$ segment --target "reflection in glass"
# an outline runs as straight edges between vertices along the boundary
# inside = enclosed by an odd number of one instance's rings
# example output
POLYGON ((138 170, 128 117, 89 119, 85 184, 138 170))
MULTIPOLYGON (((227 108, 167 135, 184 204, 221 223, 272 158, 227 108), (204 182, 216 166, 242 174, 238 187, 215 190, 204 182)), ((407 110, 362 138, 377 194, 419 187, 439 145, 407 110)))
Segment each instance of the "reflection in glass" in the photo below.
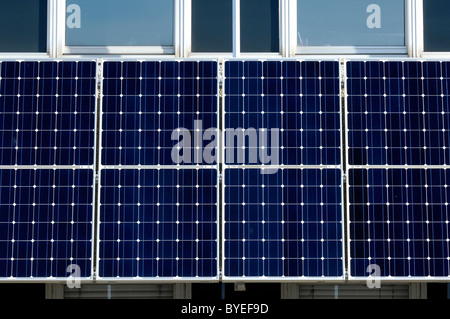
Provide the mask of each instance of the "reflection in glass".
POLYGON ((66 24, 66 45, 71 46, 173 46, 174 18, 174 1, 164 0, 130 0, 126 1, 120 0, 67 0, 67 6, 69 9, 67 15, 68 21, 72 22, 78 18, 80 19, 79 28, 69 23, 66 24), (79 5, 79 18, 77 17, 78 11, 73 8, 72 4, 79 5))
POLYGON ((192 52, 232 52, 232 0, 192 0, 192 52))
POLYGON ((424 51, 433 51, 437 52, 442 51, 450 51, 450 40, 449 36, 450 32, 450 22, 448 17, 450 12, 450 1, 434 0, 424 0, 424 51))
POLYGON ((13 1, 1 1, 0 6, 0 52, 47 52, 47 0, 15 0, 13 1))
POLYGON ((345 0, 341 1, 331 0, 298 0, 298 26, 297 41, 299 46, 405 46, 405 9, 403 0, 345 0))

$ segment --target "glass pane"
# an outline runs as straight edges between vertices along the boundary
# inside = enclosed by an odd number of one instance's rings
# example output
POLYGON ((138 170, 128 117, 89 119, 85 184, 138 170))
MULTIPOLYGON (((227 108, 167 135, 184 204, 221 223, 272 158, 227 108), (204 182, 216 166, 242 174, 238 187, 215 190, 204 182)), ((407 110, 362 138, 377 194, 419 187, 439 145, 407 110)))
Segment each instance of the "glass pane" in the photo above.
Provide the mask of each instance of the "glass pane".
POLYGON ((298 27, 297 40, 299 46, 401 46, 405 45, 405 13, 404 0, 343 0, 339 1, 333 0, 298 0, 298 27))
POLYGON ((71 46, 173 46, 174 14, 174 1, 164 0, 71 0, 67 0, 66 45, 71 46))
POLYGON ((15 0, 13 1, 1 1, 0 6, 0 52, 47 52, 47 0, 15 0))
POLYGON ((192 52, 232 52, 232 21, 232 0, 192 0, 192 52))
POLYGON ((241 52, 279 52, 279 0, 241 0, 241 52))
POLYGON ((450 8, 450 1, 436 0, 424 0, 424 47, 425 51, 450 51, 450 22, 449 18, 450 8))

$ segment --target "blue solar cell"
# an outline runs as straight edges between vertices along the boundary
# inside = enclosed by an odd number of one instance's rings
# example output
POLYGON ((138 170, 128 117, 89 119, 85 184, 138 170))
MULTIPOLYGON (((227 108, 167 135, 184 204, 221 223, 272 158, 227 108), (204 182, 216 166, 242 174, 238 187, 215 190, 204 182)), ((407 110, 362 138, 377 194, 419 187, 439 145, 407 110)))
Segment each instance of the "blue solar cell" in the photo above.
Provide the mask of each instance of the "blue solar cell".
POLYGON ((101 177, 100 236, 99 273, 100 277, 143 278, 170 277, 187 277, 192 278, 217 277, 218 258, 217 207, 217 171, 212 169, 162 169, 160 170, 102 170, 101 177))
POLYGON ((349 196, 350 208, 349 212, 350 224, 349 232, 350 236, 350 267, 352 276, 368 276, 367 267, 371 264, 377 264, 380 268, 382 277, 445 277, 450 276, 450 261, 448 200, 450 195, 447 184, 450 179, 449 171, 445 169, 351 169, 349 173, 349 196))
POLYGON ((272 165, 340 165, 340 101, 339 62, 261 61, 226 61, 225 66, 225 76, 224 93, 225 115, 224 122, 225 126, 226 160, 226 164, 268 164, 269 158, 268 150, 273 144, 272 153, 278 156, 270 161, 272 165), (267 153, 256 158, 250 156, 252 147, 265 146, 267 153), (250 135, 246 141, 244 133, 250 135), (241 151, 244 145, 246 151, 241 151), (241 129, 246 129, 243 134, 241 129))
POLYGON ((217 62, 206 61, 186 62, 165 61, 161 62, 108 62, 104 62, 102 137, 102 165, 151 165, 196 164, 215 164, 213 163, 203 163, 195 158, 194 154, 201 154, 203 149, 209 145, 214 138, 204 140, 200 137, 200 142, 196 144, 192 132, 199 128, 202 135, 203 130, 214 129, 218 127, 217 115, 218 109, 217 62), (175 163, 172 157, 172 150, 181 142, 186 152, 190 152, 192 156, 182 156, 183 152, 179 152, 175 163), (197 146, 201 147, 199 151, 195 151, 197 146))
POLYGON ((93 170, 67 170, 19 169, 15 170, 1 169, 0 177, 0 277, 7 278, 64 278, 70 275, 67 271, 67 267, 72 264, 80 267, 80 277, 84 278, 91 277, 92 247, 93 195, 93 170))
POLYGON ((0 66, 0 165, 93 165, 94 159, 96 93, 96 62, 86 62, 39 62, 35 61, 17 62, 11 62, 1 61, 0 66))
POLYGON ((398 61, 373 61, 369 62, 347 62, 348 110, 348 119, 349 161, 351 165, 448 165, 450 161, 450 131, 448 91, 448 62, 398 61))
POLYGON ((339 277, 343 276, 343 245, 341 191, 341 172, 336 169, 279 169, 276 173, 263 175, 260 169, 226 169, 225 173, 224 248, 225 277, 339 277))

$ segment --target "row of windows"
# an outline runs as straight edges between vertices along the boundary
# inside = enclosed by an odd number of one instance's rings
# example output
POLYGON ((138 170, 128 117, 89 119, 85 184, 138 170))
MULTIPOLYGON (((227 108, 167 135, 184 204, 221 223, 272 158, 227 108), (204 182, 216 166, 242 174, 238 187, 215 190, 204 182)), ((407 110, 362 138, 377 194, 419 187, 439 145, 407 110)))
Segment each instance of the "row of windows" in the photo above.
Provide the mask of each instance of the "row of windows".
MULTIPOLYGON (((68 48, 78 47, 79 52, 88 51, 94 47, 121 47, 130 48, 129 53, 133 53, 131 48, 142 47, 170 48, 159 52, 174 54, 175 32, 177 24, 186 25, 185 19, 176 7, 177 0, 68 0, 64 1, 58 0, 59 5, 65 5, 64 46, 68 48)), ((409 2, 411 6, 414 0, 283 0, 294 5, 287 8, 287 13, 296 7, 296 33, 297 52, 301 54, 303 48, 332 47, 372 47, 375 53, 380 47, 399 48, 406 47, 408 13, 415 10, 407 10, 409 2)), ((286 15, 280 14, 281 0, 182 0, 180 4, 190 3, 190 52, 195 53, 230 53, 237 49, 232 42, 240 39, 240 53, 280 53, 280 35, 283 23, 292 12, 286 15)), ((53 0, 14 0, 0 3, 0 52, 48 52, 48 36, 52 31, 50 25, 57 27, 58 23, 50 24, 54 15, 61 11, 48 9, 53 0)), ((423 26, 424 52, 450 52, 450 20, 446 18, 450 10, 450 2, 439 0, 423 0, 423 26)))

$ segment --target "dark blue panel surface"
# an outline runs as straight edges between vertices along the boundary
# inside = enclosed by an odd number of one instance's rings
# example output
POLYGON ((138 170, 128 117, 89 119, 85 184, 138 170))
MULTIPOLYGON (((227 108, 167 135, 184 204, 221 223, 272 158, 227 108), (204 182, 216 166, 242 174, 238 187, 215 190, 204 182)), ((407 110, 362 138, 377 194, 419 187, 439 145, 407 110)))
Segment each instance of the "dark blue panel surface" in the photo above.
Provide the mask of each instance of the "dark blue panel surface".
POLYGON ((94 161, 96 86, 96 63, 90 61, 86 62, 56 61, 43 62, 31 61, 20 62, 10 61, 1 61, 0 69, 0 165, 92 165, 94 161))
POLYGON ((218 110, 217 99, 218 90, 217 73, 217 62, 206 61, 184 62, 175 61, 133 62, 104 62, 102 136, 102 165, 146 165, 203 164, 215 164, 215 162, 202 162, 203 150, 215 155, 209 144, 217 138, 217 114, 218 110), (214 135, 203 133, 212 129, 216 130, 214 135), (199 137, 195 137, 193 132, 199 128, 199 137), (177 150, 176 145, 183 148, 177 150))
POLYGON ((101 177, 100 236, 99 273, 101 277, 143 278, 172 277, 216 277, 218 261, 217 206, 217 171, 210 169, 174 169, 146 170, 102 170, 101 177))
POLYGON ((225 81, 224 85, 225 101, 225 126, 226 164, 319 165, 340 165, 340 105, 339 62, 263 61, 226 61, 225 66, 225 81), (246 134, 236 134, 245 128, 246 134))
POLYGON ((450 195, 448 185, 450 178, 450 171, 445 169, 351 169, 349 175, 350 190, 349 194, 350 208, 349 214, 350 220, 350 264, 352 276, 368 276, 367 268, 371 263, 380 266, 381 276, 404 277, 446 277, 450 275, 449 217, 448 206, 450 195))
POLYGON ((449 76, 450 66, 449 62, 423 61, 375 61, 357 62, 347 62, 349 162, 352 165, 450 165, 450 131, 449 76))
POLYGON ((80 277, 91 277, 92 246, 93 194, 93 170, 36 170, 18 169, 16 170, 0 170, 0 277, 7 278, 64 278, 70 275, 67 271, 67 267, 72 264, 80 267, 80 277))
POLYGON ((225 175, 225 208, 224 213, 225 223, 224 227, 225 235, 224 249, 225 255, 225 275, 231 277, 337 277, 343 276, 343 245, 342 222, 341 177, 340 170, 330 169, 283 169, 273 174, 263 175, 259 169, 227 169, 225 175))

